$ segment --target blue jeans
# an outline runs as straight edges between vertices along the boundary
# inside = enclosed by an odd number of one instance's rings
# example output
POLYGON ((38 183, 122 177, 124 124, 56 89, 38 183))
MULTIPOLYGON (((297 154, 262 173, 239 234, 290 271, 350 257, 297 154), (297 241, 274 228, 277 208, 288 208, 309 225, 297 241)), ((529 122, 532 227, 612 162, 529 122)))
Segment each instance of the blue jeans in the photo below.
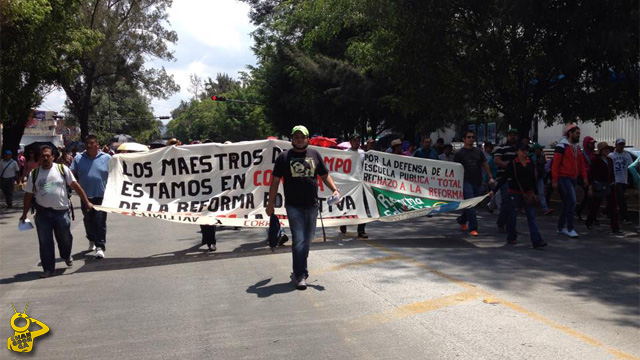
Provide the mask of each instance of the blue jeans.
POLYGON ((57 242, 60 255, 61 258, 66 259, 70 258, 73 238, 70 229, 71 222, 68 210, 38 209, 34 218, 39 242, 39 248, 41 263, 44 271, 51 272, 55 271, 55 261, 54 234, 57 242))
POLYGON ((539 196, 540 202, 541 207, 543 211, 547 211, 548 210, 548 206, 546 200, 544 189, 545 188, 544 179, 538 179, 536 182, 537 191, 539 196))
MULTIPOLYGON (((526 206, 524 202, 524 198, 522 194, 511 193, 509 197, 513 204, 513 208, 516 209, 524 207, 529 228, 531 241, 534 246, 544 242, 538 228, 535 217, 535 206, 526 206)), ((517 238, 516 224, 518 211, 512 211, 508 213, 507 230, 507 241, 515 241, 517 238)))
MULTIPOLYGON (((469 223, 468 231, 478 231, 478 226, 476 212, 475 207, 464 209, 462 214, 456 219, 459 224, 464 224, 469 223)), ((475 185, 467 181, 463 181, 463 195, 464 199, 468 199, 479 196, 483 193, 483 189, 482 185, 475 185)))
POLYGON ((574 230, 574 214, 576 206, 576 192, 575 190, 576 180, 568 177, 558 177, 558 185, 563 205, 558 221, 558 230, 562 230, 565 226, 568 231, 574 230))
POLYGON ((292 237, 292 242, 293 272, 297 280, 308 276, 307 261, 311 241, 315 236, 316 222, 318 214, 318 205, 305 207, 286 205, 286 210, 292 237))
MULTIPOLYGON (((107 216, 107 212, 95 210, 87 211, 84 202, 81 203, 81 208, 83 215, 83 220, 87 238, 94 243, 96 247, 106 250, 106 232, 107 228, 106 224, 107 216)), ((104 199, 100 197, 90 198, 90 202, 95 205, 101 205, 104 199)))
POLYGON ((501 201, 499 215, 497 222, 498 227, 502 228, 506 225, 509 213, 516 210, 513 207, 513 203, 510 197, 509 190, 508 192, 509 186, 508 182, 504 182, 506 183, 499 189, 501 198, 501 201))

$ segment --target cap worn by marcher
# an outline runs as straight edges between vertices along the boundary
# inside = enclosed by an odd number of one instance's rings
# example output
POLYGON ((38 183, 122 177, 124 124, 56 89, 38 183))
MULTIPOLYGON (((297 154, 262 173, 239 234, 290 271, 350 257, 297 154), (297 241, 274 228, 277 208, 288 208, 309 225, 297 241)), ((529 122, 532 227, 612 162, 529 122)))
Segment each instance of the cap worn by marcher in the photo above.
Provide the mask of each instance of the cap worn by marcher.
POLYGON ((536 149, 544 149, 544 146, 538 143, 534 143, 536 144, 533 144, 533 148, 536 149))
POLYGON ((624 138, 617 138, 615 141, 615 145, 618 145, 620 143, 626 144, 626 142, 624 138))
POLYGON ((394 139, 393 141, 392 139, 390 146, 392 147, 400 145, 402 145, 402 140, 400 139, 394 139))
POLYGON ((563 134, 563 135, 567 135, 569 132, 578 127, 576 124, 572 123, 571 124, 567 124, 564 129, 563 134))
POLYGON ((5 150, 4 155, 12 155, 12 151, 10 150, 5 150))
POLYGON ((512 128, 508 130, 508 134, 519 134, 519 133, 518 129, 514 128, 512 128))
POLYGON ((307 128, 305 126, 301 125, 296 125, 298 126, 294 126, 291 132, 292 136, 295 132, 299 131, 305 136, 309 137, 309 132, 307 128))
POLYGON ((601 142, 597 144, 597 149, 599 153, 602 149, 607 148, 611 151, 613 151, 614 150, 612 146, 608 145, 608 143, 606 142, 601 142))
POLYGON ((359 135, 355 133, 353 135, 352 133, 349 137, 349 140, 352 140, 361 138, 360 135, 359 135))

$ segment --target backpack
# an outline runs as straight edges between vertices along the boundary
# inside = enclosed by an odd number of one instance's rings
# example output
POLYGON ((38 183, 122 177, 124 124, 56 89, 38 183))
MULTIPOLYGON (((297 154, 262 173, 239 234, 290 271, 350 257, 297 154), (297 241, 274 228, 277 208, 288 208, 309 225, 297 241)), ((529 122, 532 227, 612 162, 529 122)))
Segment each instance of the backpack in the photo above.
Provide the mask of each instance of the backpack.
MULTIPOLYGON (((39 174, 40 165, 31 171, 32 185, 34 190, 33 195, 31 206, 31 213, 33 214, 35 210, 35 199, 37 191, 36 190, 36 181, 39 174)), ((69 200, 69 208, 71 215, 72 220, 75 220, 74 211, 73 205, 71 201, 71 195, 65 182, 64 186, 66 190, 67 196, 69 200)), ((63 164, 58 163, 55 164, 63 178, 64 178, 66 183, 66 175, 64 171, 63 164)))

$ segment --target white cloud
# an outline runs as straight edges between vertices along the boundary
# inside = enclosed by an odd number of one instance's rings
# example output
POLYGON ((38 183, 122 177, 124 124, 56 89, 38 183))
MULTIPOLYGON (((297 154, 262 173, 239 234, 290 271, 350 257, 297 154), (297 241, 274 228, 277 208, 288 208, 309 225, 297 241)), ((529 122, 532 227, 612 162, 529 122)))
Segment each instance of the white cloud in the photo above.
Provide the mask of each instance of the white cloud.
MULTIPOLYGON (((181 91, 167 99, 153 99, 152 104, 155 116, 167 116, 182 100, 186 101, 192 96, 189 92, 189 75, 194 73, 204 79, 208 77, 215 78, 218 73, 225 73, 237 78, 239 71, 245 70, 247 65, 256 65, 256 60, 250 48, 253 44, 250 34, 255 28, 249 21, 248 14, 250 9, 248 5, 235 0, 180 0, 174 2, 169 11, 170 28, 177 32, 179 41, 170 47, 174 50, 175 62, 153 61, 146 66, 157 68, 163 66, 181 87, 181 91)), ((39 108, 61 112, 66 97, 61 90, 49 95, 39 108)))
POLYGON ((207 47, 218 48, 237 52, 250 46, 251 42, 247 35, 254 29, 248 21, 249 5, 233 0, 200 1, 196 0, 180 0, 173 3, 169 20, 180 36, 186 36, 194 38, 207 47))

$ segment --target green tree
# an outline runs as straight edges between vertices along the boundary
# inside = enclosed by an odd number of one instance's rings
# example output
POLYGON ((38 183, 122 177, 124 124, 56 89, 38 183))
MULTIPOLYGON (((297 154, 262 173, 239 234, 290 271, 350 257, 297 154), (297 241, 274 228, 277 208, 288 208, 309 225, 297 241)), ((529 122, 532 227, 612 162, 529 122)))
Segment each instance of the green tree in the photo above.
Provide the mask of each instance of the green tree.
POLYGON ((460 124, 469 119, 498 113, 504 125, 516 126, 527 134, 533 120, 542 119, 548 122, 581 120, 599 122, 625 112, 638 114, 638 3, 609 1, 596 2, 508 1, 460 1, 422 0, 381 2, 372 0, 322 0, 300 1, 244 0, 252 6, 251 18, 258 27, 254 34, 258 67, 252 70, 263 90, 267 116, 280 130, 296 119, 304 119, 319 127, 328 124, 338 131, 352 129, 354 118, 367 122, 371 128, 390 126, 406 133, 429 132, 445 125, 460 124), (342 84, 357 85, 359 97, 342 84))
MULTIPOLYGON (((139 143, 147 143, 159 137, 160 133, 161 122, 154 118, 150 100, 140 89, 136 89, 133 84, 120 81, 114 84, 110 84, 108 88, 95 88, 92 94, 92 101, 95 105, 89 119, 89 132, 97 136, 100 144, 108 144, 108 140, 115 134, 122 133, 132 135, 139 143)), ((66 116, 75 126, 79 123, 73 103, 66 100, 66 116)))
POLYGON ((69 54, 76 54, 95 45, 100 37, 93 32, 82 29, 75 20, 80 1, 74 0, 35 0, 27 1, 5 0, 0 2, 0 120, 3 124, 3 148, 16 151, 31 110, 41 103, 44 95, 54 79, 52 75, 58 65, 56 52, 62 48, 69 54))
POLYGON ((89 120, 100 97, 92 97, 95 88, 107 88, 118 81, 132 82, 134 86, 152 97, 166 98, 179 88, 163 68, 157 69, 144 67, 146 60, 153 58, 167 60, 173 59, 172 52, 168 50, 167 43, 174 43, 178 40, 176 33, 165 28, 167 17, 166 9, 171 6, 172 0, 134 0, 108 1, 95 0, 83 2, 83 9, 76 14, 86 29, 101 34, 102 40, 96 48, 76 54, 61 51, 59 55, 60 65, 56 77, 57 82, 64 90, 69 100, 73 105, 72 109, 79 122, 83 138, 89 131, 89 120))
POLYGON ((226 97, 228 101, 212 101, 208 95, 201 100, 194 99, 189 102, 182 102, 172 113, 173 118, 167 126, 167 135, 178 138, 184 143, 196 140, 210 139, 216 142, 253 140, 265 138, 271 134, 271 130, 265 119, 262 106, 258 104, 259 100, 259 90, 253 83, 250 77, 244 76, 242 83, 234 80, 225 74, 218 74, 214 82, 210 77, 204 84, 209 84, 206 91, 226 97), (221 92, 222 88, 229 89, 225 92, 221 92))

